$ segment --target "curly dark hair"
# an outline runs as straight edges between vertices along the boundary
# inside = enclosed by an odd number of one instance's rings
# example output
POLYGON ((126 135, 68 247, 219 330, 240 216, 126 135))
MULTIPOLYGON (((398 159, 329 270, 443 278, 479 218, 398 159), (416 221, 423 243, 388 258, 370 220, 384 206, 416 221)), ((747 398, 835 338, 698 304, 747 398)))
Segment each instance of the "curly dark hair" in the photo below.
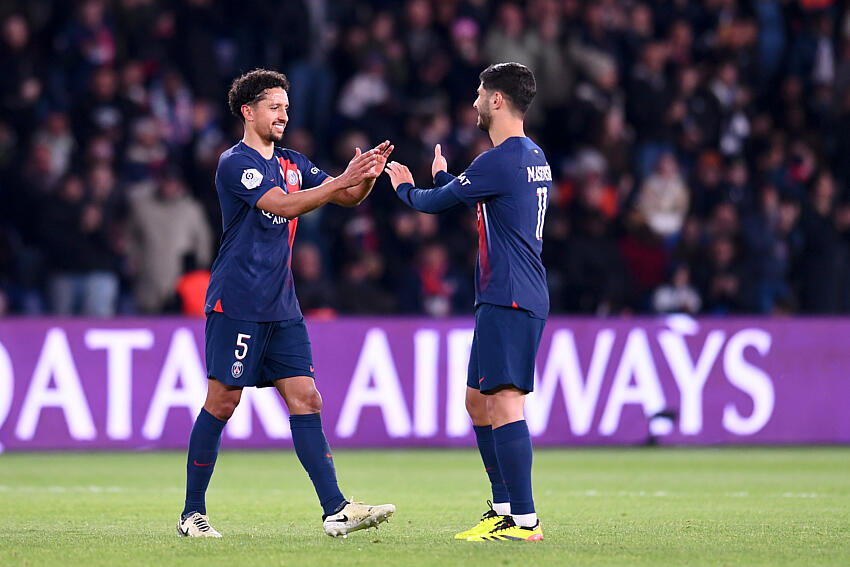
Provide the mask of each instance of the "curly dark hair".
POLYGON ((267 89, 282 88, 288 92, 290 85, 286 76, 281 73, 264 69, 255 69, 237 78, 232 82, 228 95, 228 104, 232 114, 244 122, 244 118, 241 111, 241 107, 246 104, 253 104, 265 98, 267 89))
POLYGON ((519 63, 511 62, 491 65, 480 73, 479 77, 483 87, 487 91, 499 91, 520 114, 524 115, 531 103, 536 93, 536 82, 532 71, 527 67, 519 63))

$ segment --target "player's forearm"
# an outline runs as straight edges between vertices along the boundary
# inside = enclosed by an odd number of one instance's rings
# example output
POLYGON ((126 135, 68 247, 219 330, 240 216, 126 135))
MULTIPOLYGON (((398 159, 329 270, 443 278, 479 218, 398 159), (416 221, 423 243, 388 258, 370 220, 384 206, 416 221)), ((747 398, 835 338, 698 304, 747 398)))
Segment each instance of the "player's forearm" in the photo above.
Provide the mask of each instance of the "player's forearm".
POLYGON ((456 179, 456 177, 446 171, 442 170, 438 171, 434 177, 434 182, 435 186, 442 186, 447 185, 456 179))
POLYGON ((341 191, 334 196, 331 201, 336 204, 348 207, 353 207, 359 205, 370 193, 375 184, 375 179, 366 179, 359 184, 341 191))
POLYGON ((399 198, 409 206, 421 212, 430 213, 441 213, 463 202, 453 192, 448 185, 423 190, 415 187, 409 183, 401 183, 397 189, 397 194, 399 198))
POLYGON ((282 189, 270 190, 257 203, 257 207, 270 213, 289 219, 294 218, 309 212, 327 203, 336 195, 347 187, 344 181, 337 178, 315 188, 298 191, 293 193, 285 193, 282 189))

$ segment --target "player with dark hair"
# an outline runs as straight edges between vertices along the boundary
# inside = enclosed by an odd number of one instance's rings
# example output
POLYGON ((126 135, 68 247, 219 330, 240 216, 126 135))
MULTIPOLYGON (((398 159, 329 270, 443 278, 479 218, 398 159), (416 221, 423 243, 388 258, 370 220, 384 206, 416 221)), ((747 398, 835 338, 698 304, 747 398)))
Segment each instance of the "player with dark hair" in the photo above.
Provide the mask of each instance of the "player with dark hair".
POLYGON ((548 287, 541 257, 544 218, 552 182, 551 169, 542 150, 524 134, 523 118, 537 90, 534 76, 528 68, 515 62, 488 66, 480 75, 479 94, 473 105, 478 113, 478 127, 488 132, 494 147, 478 156, 462 175, 455 177, 447 173, 447 163, 438 144, 432 166, 435 189, 417 189, 407 167, 393 161, 385 168, 400 199, 418 211, 436 214, 461 204, 477 207, 479 249, 475 277, 476 289, 475 330, 469 362, 466 405, 474 426, 478 447, 491 482, 493 503, 478 525, 454 537, 470 541, 514 540, 535 541, 543 539, 532 496, 532 446, 524 415, 525 396, 533 390, 534 362, 549 309, 548 287))
POLYGON ((222 211, 223 235, 206 296, 206 366, 209 380, 207 398, 191 432, 188 454, 186 500, 177 529, 182 537, 222 537, 211 525, 206 514, 205 495, 218 454, 222 430, 239 403, 243 387, 275 387, 288 405, 292 438, 296 454, 312 480, 323 510, 323 528, 329 536, 343 535, 385 521, 396 511, 393 505, 368 506, 346 500, 339 489, 331 453, 321 425, 322 399, 316 387, 310 341, 295 293, 290 263, 298 216, 329 202, 353 207, 367 197, 393 148, 387 141, 362 154, 358 147, 343 174, 333 179, 300 153, 275 146, 282 138, 288 119, 288 80, 283 74, 258 68, 234 80, 228 95, 230 110, 244 122, 244 139, 221 155, 215 181, 222 211))

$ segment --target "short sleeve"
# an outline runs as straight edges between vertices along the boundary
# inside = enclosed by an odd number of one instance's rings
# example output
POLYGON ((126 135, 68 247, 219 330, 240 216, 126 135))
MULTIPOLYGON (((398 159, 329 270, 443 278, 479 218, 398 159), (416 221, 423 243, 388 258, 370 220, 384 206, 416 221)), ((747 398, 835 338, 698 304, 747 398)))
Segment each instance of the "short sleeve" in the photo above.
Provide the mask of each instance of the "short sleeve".
POLYGON ((217 173, 217 182, 222 191, 230 194, 243 201, 253 208, 261 197, 271 189, 280 184, 264 176, 259 165, 246 155, 233 154, 219 162, 217 173))
POLYGON ((322 170, 306 157, 301 154, 296 154, 298 161, 298 166, 302 176, 302 188, 307 189, 319 186, 331 177, 331 176, 322 170))
POLYGON ((492 150, 488 150, 477 157, 468 168, 449 185, 457 197, 468 206, 472 206, 479 202, 501 194, 504 183, 504 165, 499 159, 498 155, 492 150))

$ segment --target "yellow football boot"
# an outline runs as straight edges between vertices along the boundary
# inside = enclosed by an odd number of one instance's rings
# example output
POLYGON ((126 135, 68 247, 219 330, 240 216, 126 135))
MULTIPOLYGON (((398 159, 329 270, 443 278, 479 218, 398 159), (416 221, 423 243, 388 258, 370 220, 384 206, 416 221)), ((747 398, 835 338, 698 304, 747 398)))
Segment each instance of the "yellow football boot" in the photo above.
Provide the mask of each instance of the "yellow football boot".
POLYGON ((487 533, 493 529, 505 517, 496 513, 492 506, 492 502, 489 499, 487 502, 489 510, 483 514, 481 519, 477 525, 465 531, 459 533, 454 536, 455 539, 463 540, 467 540, 469 537, 487 533))
POLYGON ((504 516, 502 520, 489 532, 468 537, 466 541, 541 541, 543 536, 539 520, 534 527, 523 527, 516 524, 511 516, 504 516))

